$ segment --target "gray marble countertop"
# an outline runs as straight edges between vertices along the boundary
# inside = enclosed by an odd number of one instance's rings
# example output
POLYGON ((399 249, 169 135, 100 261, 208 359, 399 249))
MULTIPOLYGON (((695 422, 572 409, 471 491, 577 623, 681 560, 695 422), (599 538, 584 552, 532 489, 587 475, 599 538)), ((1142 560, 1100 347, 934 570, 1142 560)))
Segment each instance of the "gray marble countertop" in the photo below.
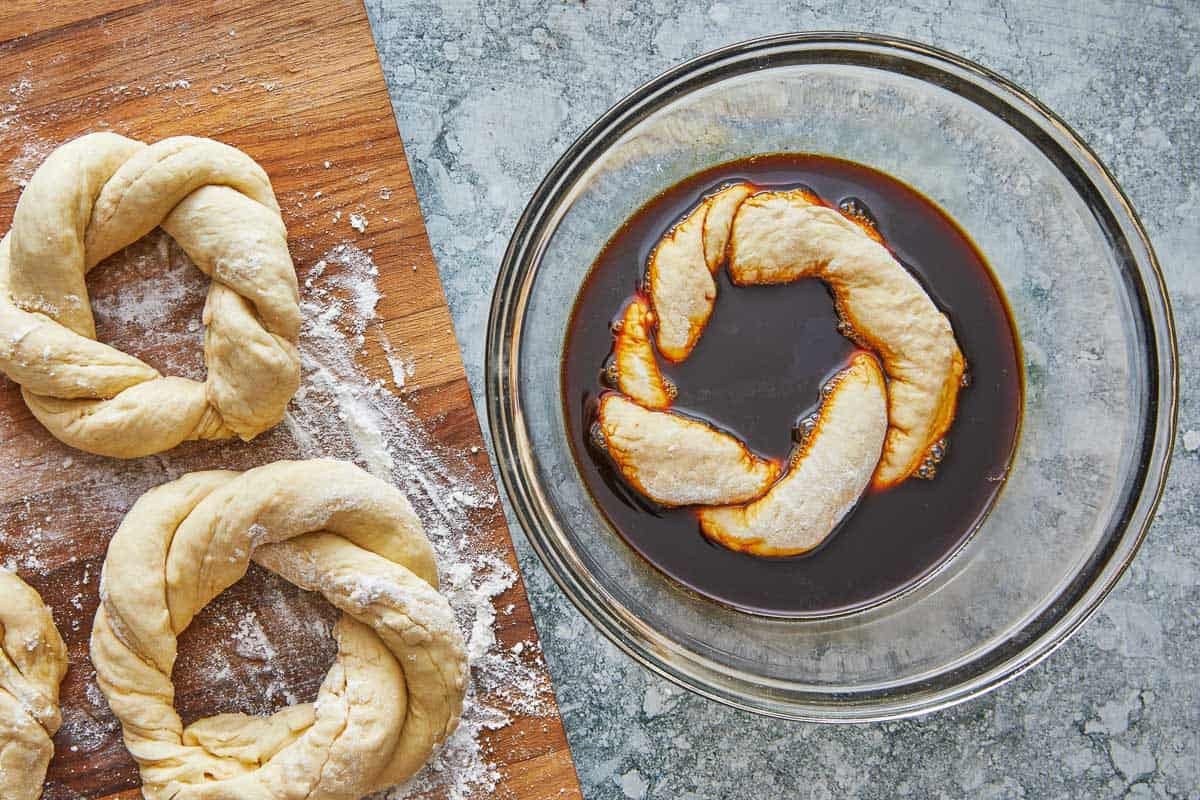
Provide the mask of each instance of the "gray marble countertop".
POLYGON ((1154 526, 1133 567, 1091 623, 1045 663, 987 697, 915 721, 839 727, 786 723, 738 712, 691 695, 648 673, 601 637, 561 594, 514 526, 514 535, 584 792, 587 798, 947 797, 992 798, 1200 798, 1200 514, 1194 500, 1200 481, 1200 353, 1193 344, 1200 335, 1200 140, 1196 132, 1200 91, 1200 5, 1183 0, 1050 3, 1021 0, 904 0, 882 5, 826 1, 778 2, 511 0, 499 2, 367 0, 367 7, 481 417, 484 340, 492 286, 506 242, 527 199, 551 163, 590 122, 629 90, 678 61, 731 42, 765 34, 797 30, 855 29, 919 39, 978 60, 1033 92, 1074 126, 1114 171, 1143 217, 1165 271, 1178 322, 1182 381, 1180 428, 1169 487, 1154 526))

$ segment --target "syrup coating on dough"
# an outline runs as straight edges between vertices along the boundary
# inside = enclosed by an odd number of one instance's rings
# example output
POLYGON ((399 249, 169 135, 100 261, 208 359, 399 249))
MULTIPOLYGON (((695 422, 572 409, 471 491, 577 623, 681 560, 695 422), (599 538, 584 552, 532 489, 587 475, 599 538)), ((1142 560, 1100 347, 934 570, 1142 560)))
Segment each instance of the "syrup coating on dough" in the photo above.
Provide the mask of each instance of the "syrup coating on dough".
POLYGON ((617 389, 646 408, 664 409, 670 406, 674 396, 674 388, 663 376, 656 360, 650 333, 656 317, 647 304, 640 296, 630 301, 623 314, 615 337, 614 356, 611 366, 613 379, 617 389))
POLYGON ((648 410, 616 392, 604 396, 600 402, 598 425, 604 446, 624 479, 648 499, 665 506, 718 505, 745 502, 762 494, 779 475, 780 465, 753 454, 740 440, 701 421, 672 412, 648 410))
POLYGON ((736 183, 708 196, 686 217, 660 240, 650 258, 647 276, 649 296, 658 319, 657 345, 663 356, 673 362, 683 361, 691 353, 711 316, 718 291, 713 275, 724 264, 731 222, 738 206, 754 189, 749 183, 736 183))
POLYGON ((747 198, 737 209, 730 236, 728 269, 734 282, 740 285, 786 283, 806 277, 820 277, 833 291, 840 315, 856 339, 880 355, 887 378, 889 428, 882 456, 871 485, 888 489, 920 471, 923 464, 931 464, 953 419, 966 364, 947 316, 941 313, 915 278, 887 250, 864 231, 862 226, 835 210, 815 202, 809 191, 765 191, 747 198))
POLYGON ((823 542, 858 502, 878 463, 887 430, 887 395, 883 374, 874 356, 862 350, 831 381, 811 431, 790 458, 788 472, 760 498, 746 505, 702 509, 699 516, 704 535, 728 548, 760 556, 786 556, 807 552, 823 542))
POLYGON ((736 211, 745 198, 754 193, 755 189, 752 184, 741 182, 724 188, 709 197, 707 201, 709 208, 704 220, 703 241, 704 257, 710 272, 715 274, 726 261, 730 228, 736 211))
POLYGON ((647 273, 647 289, 658 320, 656 339, 659 350, 666 359, 676 362, 684 360, 692 350, 711 314, 716 296, 716 284, 705 260, 704 249, 704 222, 711 201, 705 200, 661 239, 650 257, 647 273))

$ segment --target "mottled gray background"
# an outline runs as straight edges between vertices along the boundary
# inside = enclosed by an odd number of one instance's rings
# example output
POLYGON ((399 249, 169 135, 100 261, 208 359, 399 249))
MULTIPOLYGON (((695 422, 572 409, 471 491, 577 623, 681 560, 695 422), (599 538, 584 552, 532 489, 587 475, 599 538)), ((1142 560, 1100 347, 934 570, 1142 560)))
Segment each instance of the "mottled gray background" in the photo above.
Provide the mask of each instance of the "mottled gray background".
POLYGON ((1079 131, 1113 170, 1140 211, 1165 269, 1179 327, 1183 400, 1171 483, 1154 527, 1136 563, 1095 619, 1049 661, 984 699, 912 722, 826 728, 763 719, 694 697, 642 669, 596 633, 553 584, 519 532, 515 538, 584 791, 587 798, 961 797, 978 798, 1200 797, 1200 516, 1193 497, 1200 486, 1200 409, 1197 404, 1200 316, 1200 145, 1196 133, 1200 92, 1200 3, 1042 3, 1011 0, 941 0, 884 4, 845 2, 621 2, 541 0, 494 2, 367 0, 372 24, 478 406, 482 413, 484 336, 491 292, 503 249, 528 196, 557 156, 592 120, 629 90, 678 61, 739 39, 792 30, 855 29, 916 38, 978 60, 1034 92, 1079 131))

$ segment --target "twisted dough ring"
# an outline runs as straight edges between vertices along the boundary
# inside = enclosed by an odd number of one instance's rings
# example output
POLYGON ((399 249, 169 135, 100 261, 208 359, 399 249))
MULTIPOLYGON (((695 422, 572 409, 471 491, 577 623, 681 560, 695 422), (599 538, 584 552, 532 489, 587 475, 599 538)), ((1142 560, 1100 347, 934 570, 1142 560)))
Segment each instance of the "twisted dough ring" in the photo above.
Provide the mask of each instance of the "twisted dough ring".
POLYGON ((179 136, 148 145, 111 133, 83 135, 55 150, 35 172, 18 202, 10 232, 0 242, 0 369, 19 384, 31 413, 56 437, 75 448, 116 457, 136 457, 170 449, 184 440, 238 437, 249 439, 278 423, 299 384, 298 336, 300 321, 297 283, 279 210, 266 172, 243 152, 213 140, 179 136), (142 361, 95 340, 95 329, 85 281, 86 273, 105 258, 150 232, 160 225, 212 281, 204 312, 206 381, 163 376, 142 361))
POLYGON ((352 800, 407 779, 457 725, 468 676, 462 637, 448 603, 437 590, 437 570, 432 547, 402 493, 351 464, 328 460, 274 463, 242 473, 219 471, 192 473, 145 493, 128 513, 111 543, 105 562, 90 650, 100 686, 123 727, 125 743, 140 766, 147 800, 352 800), (251 559, 304 589, 319 591, 344 613, 335 629, 339 653, 313 704, 291 706, 267 718, 225 713, 183 726, 173 706, 172 672, 178 636, 206 604, 245 573, 251 559))
POLYGON ((61 721, 58 701, 59 685, 68 667, 66 648, 49 611, 36 591, 23 582, 17 575, 0 568, 0 796, 8 800, 35 800, 40 797, 45 773, 55 748, 50 738, 57 730, 61 721))
POLYGON ((766 556, 793 555, 813 549, 833 531, 869 486, 884 490, 914 476, 932 478, 945 450, 944 436, 953 420, 965 364, 950 322, 906 268, 892 255, 875 229, 828 206, 809 190, 761 191, 743 181, 706 197, 661 239, 648 260, 646 298, 637 296, 626 306, 617 325, 608 378, 617 390, 600 398, 596 432, 627 484, 662 506, 698 505, 702 532, 727 547, 766 556), (821 406, 784 470, 752 453, 741 440, 706 423, 670 410, 677 392, 658 366, 655 350, 673 363, 685 360, 696 345, 712 315, 717 293, 714 275, 724 265, 737 285, 781 284, 807 277, 821 278, 834 296, 844 334, 873 352, 860 351, 824 388, 821 406))

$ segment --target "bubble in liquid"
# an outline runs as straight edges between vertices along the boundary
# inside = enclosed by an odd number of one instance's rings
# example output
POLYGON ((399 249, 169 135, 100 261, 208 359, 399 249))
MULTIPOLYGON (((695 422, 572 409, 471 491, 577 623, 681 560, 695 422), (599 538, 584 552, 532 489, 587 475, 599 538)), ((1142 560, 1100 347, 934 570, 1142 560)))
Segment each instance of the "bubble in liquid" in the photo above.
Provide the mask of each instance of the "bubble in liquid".
POLYGON ((589 429, 589 438, 594 445, 602 449, 607 449, 607 445, 605 436, 599 421, 591 425, 589 429))
POLYGON ((868 224, 873 228, 877 228, 878 224, 874 215, 864 201, 856 197, 850 196, 839 202, 838 207, 844 214, 855 218, 868 224))
POLYGON ((623 319, 619 318, 614 320, 610 324, 610 329, 613 335, 620 335, 623 329, 623 319))
POLYGON ((619 370, 615 361, 611 361, 603 368, 601 375, 601 381, 613 387, 617 386, 619 378, 619 370))
POLYGON ((793 440, 801 444, 808 440, 816 431, 817 427, 817 419, 813 416, 808 416, 799 421, 793 431, 793 440))
POLYGON ((669 379, 664 379, 664 387, 668 398, 672 401, 677 400, 679 393, 679 389, 675 382, 669 379))
POLYGON ((842 317, 842 311, 839 307, 837 310, 839 317, 836 329, 839 334, 851 341, 860 347, 871 349, 869 342, 862 336, 859 333, 853 325, 842 317))
POLYGON ((930 479, 936 476, 937 472, 937 465, 941 463, 945 457, 948 447, 948 443, 947 439, 943 437, 933 444, 926 454, 924 459, 918 468, 917 473, 917 477, 924 479, 930 479))

